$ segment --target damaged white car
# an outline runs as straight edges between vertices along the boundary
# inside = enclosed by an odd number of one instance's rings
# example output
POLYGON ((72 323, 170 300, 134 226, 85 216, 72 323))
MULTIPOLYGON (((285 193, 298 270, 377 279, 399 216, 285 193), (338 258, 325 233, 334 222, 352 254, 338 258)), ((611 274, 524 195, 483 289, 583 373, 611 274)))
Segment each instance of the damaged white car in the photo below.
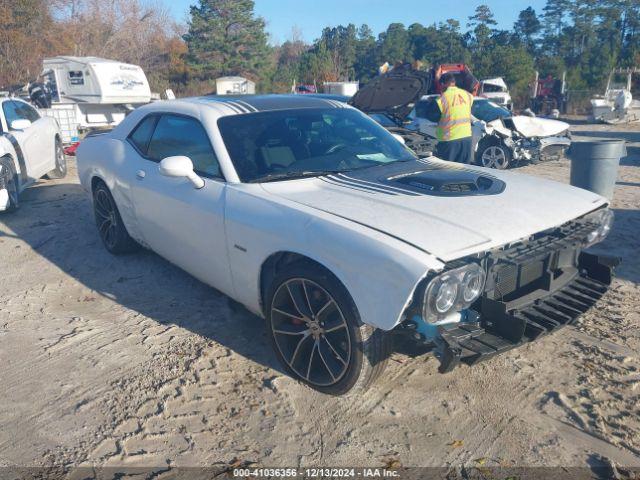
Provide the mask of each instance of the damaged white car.
MULTIPOLYGON (((489 168, 505 169, 522 161, 536 162, 561 158, 571 143, 570 124, 557 120, 517 115, 487 99, 475 97, 472 109, 472 122, 473 142, 476 163, 489 168)), ((418 102, 412 116, 416 128, 422 132, 434 137, 437 124, 427 118, 426 113, 428 103, 433 101, 436 96, 425 96, 418 102)))
POLYGON ((591 253, 586 249, 608 236, 614 218, 605 199, 585 190, 537 178, 418 157, 364 113, 338 102, 299 95, 185 99, 156 103, 134 110, 113 132, 85 139, 77 151, 79 179, 91 195, 98 232, 109 252, 126 253, 144 245, 264 318, 277 356, 292 376, 323 392, 337 395, 365 389, 382 372, 395 336, 434 351, 445 373, 460 363, 474 364, 572 323, 595 304, 608 288, 616 260, 591 253))
POLYGON ((0 212, 16 210, 19 206, 19 196, 22 191, 45 175, 49 178, 63 178, 66 174, 67 169, 65 156, 63 151, 60 131, 56 120, 48 117, 43 117, 29 104, 19 99, 10 97, 2 97, 0 101, 0 212))

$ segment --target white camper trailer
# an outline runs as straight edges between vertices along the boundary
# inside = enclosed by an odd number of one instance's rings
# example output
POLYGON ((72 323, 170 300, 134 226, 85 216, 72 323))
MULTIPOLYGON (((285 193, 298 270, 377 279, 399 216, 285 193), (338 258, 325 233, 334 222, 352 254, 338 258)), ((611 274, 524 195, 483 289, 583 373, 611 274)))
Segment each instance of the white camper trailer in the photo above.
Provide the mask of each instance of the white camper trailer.
POLYGON ((329 94, 346 96, 351 97, 355 95, 359 89, 359 82, 323 82, 323 90, 325 94, 329 94))
POLYGON ((144 71, 138 66, 96 57, 82 57, 60 56, 44 60, 42 76, 52 95, 52 107, 48 109, 41 109, 42 113, 57 119, 61 127, 65 144, 75 141, 81 132, 98 128, 114 127, 119 124, 131 110, 142 104, 150 103, 151 97, 150 88, 144 71))
POLYGON ((230 76, 226 77, 221 77, 216 80, 216 95, 234 95, 255 94, 255 84, 254 82, 243 77, 235 76, 230 76))

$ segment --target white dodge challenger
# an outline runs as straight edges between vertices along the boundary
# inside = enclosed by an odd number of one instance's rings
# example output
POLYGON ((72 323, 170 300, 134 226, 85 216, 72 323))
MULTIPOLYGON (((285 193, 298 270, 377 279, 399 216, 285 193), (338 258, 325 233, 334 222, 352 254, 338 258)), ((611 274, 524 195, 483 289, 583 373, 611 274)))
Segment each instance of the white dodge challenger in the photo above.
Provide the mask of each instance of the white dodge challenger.
POLYGON ((4 97, 0 99, 0 212, 16 210, 19 206, 19 196, 22 191, 45 175, 49 178, 63 178, 67 171, 66 160, 64 155, 59 127, 55 119, 41 116, 37 110, 27 103, 18 98, 4 97))
POLYGON ((591 254, 587 248, 605 238, 614 219, 604 198, 584 190, 519 174, 448 163, 435 158, 419 159, 388 131, 354 108, 326 99, 276 95, 235 98, 205 97, 155 103, 135 110, 112 132, 84 140, 77 152, 81 184, 91 193, 98 231, 107 249, 114 254, 130 252, 143 245, 265 318, 276 354, 290 374, 320 391, 337 395, 366 389, 383 369, 393 337, 402 336, 435 353, 446 373, 462 362, 470 365, 515 347, 572 322, 595 304, 609 286, 616 259, 591 254))

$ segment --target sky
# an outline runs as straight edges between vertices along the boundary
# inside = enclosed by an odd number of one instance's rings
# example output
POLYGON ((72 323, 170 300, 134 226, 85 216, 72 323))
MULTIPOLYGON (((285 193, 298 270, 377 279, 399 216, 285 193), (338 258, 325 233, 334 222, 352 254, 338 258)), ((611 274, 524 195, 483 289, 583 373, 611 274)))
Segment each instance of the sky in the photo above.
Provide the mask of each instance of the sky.
MULTIPOLYGON (((306 41, 311 42, 320 36, 322 29, 326 26, 346 25, 352 23, 358 26, 366 22, 377 35, 391 23, 398 22, 408 25, 418 22, 426 25, 452 18, 459 20, 464 30, 468 17, 474 13, 476 6, 483 3, 488 5, 495 15, 499 28, 511 29, 520 11, 531 5, 540 14, 547 0, 356 0, 255 0, 256 12, 266 20, 271 43, 276 44, 283 42, 290 38, 293 27, 297 27, 306 41)), ((169 9, 177 21, 185 22, 188 17, 189 6, 198 0, 161 0, 169 9)))

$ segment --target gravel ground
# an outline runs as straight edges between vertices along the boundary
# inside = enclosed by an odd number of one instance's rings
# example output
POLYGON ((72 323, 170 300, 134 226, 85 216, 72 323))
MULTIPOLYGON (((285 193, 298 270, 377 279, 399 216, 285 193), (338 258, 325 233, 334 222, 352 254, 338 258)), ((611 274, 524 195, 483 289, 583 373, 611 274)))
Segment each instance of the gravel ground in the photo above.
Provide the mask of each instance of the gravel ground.
MULTIPOLYGON (((79 186, 73 161, 67 179, 42 182, 25 192, 19 213, 0 216, 0 466, 85 465, 127 467, 203 466, 253 463, 265 466, 597 466, 601 465, 640 466, 640 134, 638 127, 607 127, 576 123, 575 134, 627 138, 630 155, 623 160, 613 206, 617 215, 616 227, 601 249, 624 257, 612 290, 578 324, 473 368, 463 367, 448 375, 438 375, 436 359, 395 354, 384 376, 364 397, 345 399, 322 396, 290 379, 275 361, 261 320, 231 305, 226 298, 150 252, 114 258, 103 249, 94 226, 88 198, 79 186)), ((517 171, 568 183, 569 162, 565 160, 522 167, 517 171)))

